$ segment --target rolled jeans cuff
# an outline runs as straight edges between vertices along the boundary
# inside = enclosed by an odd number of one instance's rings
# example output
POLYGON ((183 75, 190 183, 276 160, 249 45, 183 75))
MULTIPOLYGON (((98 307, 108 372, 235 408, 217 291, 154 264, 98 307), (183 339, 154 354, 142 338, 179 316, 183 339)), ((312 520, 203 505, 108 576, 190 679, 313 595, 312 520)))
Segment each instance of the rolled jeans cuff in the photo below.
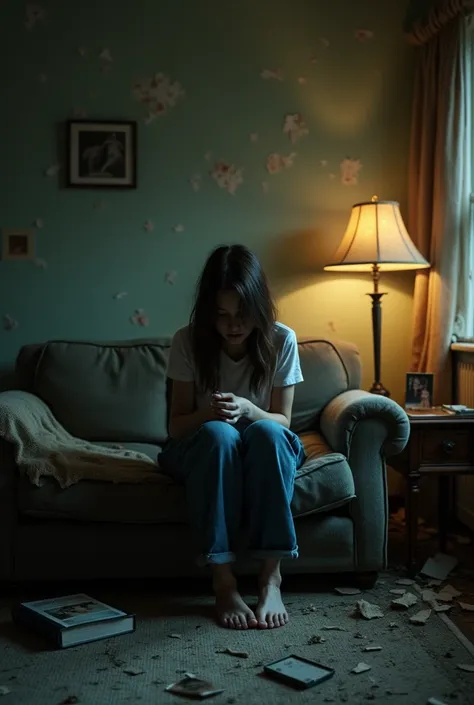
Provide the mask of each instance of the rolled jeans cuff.
POLYGON ((233 562, 235 562, 235 554, 232 552, 221 552, 223 553, 204 554, 200 554, 196 560, 196 562, 199 567, 203 567, 210 564, 223 564, 233 562))
POLYGON ((250 558, 261 560, 270 559, 296 559, 299 557, 298 546, 294 550, 248 550, 248 554, 250 558))

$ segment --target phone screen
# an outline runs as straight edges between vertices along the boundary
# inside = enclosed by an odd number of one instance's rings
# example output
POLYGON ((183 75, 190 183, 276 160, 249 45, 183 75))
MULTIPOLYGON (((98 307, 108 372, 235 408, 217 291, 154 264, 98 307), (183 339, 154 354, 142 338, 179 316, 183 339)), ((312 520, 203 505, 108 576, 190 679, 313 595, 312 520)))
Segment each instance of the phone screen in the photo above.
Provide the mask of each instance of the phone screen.
POLYGON ((292 657, 288 657, 268 666, 267 669, 286 675, 299 681, 309 683, 327 676, 330 669, 323 668, 313 664, 292 657))

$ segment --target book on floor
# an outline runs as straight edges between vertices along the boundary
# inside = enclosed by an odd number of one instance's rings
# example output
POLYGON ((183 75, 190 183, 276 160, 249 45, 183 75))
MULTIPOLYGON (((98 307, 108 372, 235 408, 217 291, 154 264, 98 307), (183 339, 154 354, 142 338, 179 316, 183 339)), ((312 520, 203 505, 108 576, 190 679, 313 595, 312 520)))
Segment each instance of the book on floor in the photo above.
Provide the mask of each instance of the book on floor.
POLYGON ((62 597, 19 603, 12 608, 12 618, 14 622, 37 631, 54 642, 60 649, 131 632, 135 630, 135 615, 124 612, 82 593, 62 597))

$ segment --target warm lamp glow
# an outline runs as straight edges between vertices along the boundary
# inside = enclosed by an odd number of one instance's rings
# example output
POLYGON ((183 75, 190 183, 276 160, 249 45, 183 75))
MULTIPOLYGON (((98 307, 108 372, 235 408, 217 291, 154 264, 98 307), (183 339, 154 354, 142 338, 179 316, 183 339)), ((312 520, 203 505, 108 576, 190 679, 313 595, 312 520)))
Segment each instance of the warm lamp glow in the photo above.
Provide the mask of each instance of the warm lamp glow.
POLYGON ((378 271, 414 270, 431 266, 417 249, 409 236, 400 213, 398 201, 379 201, 375 195, 371 201, 353 205, 350 218, 343 238, 332 260, 323 269, 333 271, 373 271, 373 265, 378 265, 378 271))

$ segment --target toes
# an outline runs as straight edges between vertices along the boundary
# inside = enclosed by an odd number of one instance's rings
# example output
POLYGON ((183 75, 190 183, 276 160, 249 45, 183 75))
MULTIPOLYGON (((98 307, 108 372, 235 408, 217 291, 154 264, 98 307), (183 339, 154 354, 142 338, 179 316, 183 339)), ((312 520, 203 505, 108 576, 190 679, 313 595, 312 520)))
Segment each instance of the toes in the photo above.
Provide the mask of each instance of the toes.
POLYGON ((247 616, 247 621, 249 629, 250 628, 255 628, 258 626, 258 622, 256 618, 253 614, 247 616))
POLYGON ((248 629, 247 619, 245 614, 241 614, 243 615, 240 615, 240 628, 244 629, 248 629))
POLYGON ((240 619, 238 615, 234 616, 232 621, 233 621, 234 626, 236 629, 240 629, 241 627, 240 619))
POLYGON ((272 629, 274 625, 273 622, 273 616, 272 614, 268 614, 266 618, 266 620, 268 628, 272 629))
POLYGON ((226 628, 233 628, 233 625, 229 617, 225 616, 223 617, 221 617, 221 625, 226 628))
POLYGON ((258 622, 258 627, 261 629, 267 629, 268 625, 264 617, 259 617, 258 622))

